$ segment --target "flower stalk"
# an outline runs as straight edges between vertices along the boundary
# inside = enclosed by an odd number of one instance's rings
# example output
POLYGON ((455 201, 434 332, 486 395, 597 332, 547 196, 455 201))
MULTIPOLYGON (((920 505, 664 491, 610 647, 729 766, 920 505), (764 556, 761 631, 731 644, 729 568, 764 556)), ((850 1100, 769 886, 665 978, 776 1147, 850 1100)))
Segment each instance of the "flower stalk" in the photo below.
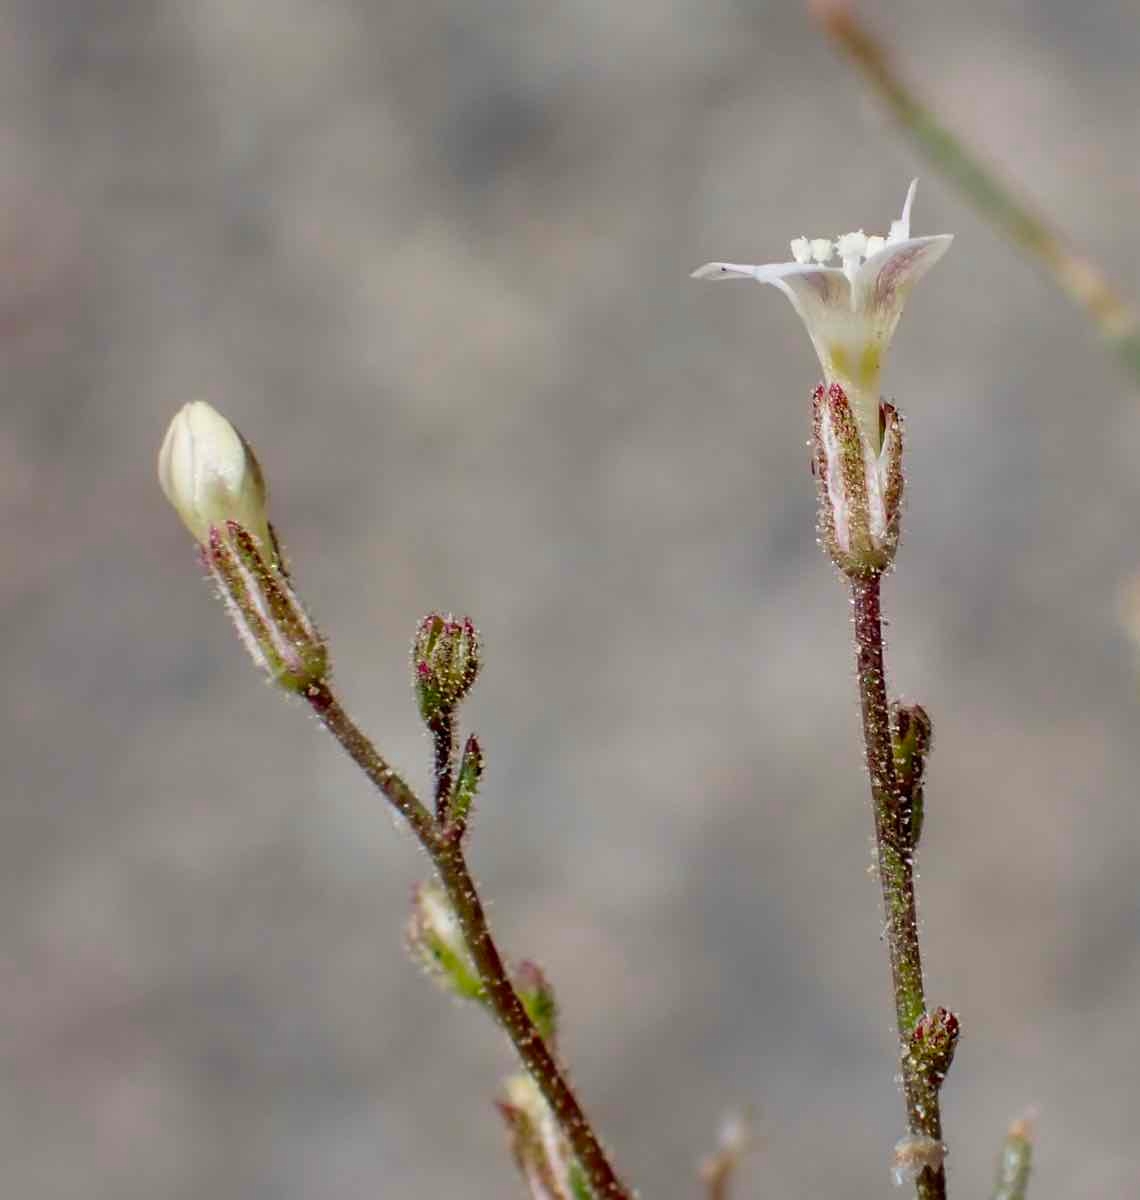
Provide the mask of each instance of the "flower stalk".
POLYGON ((902 423, 895 406, 883 402, 878 390, 883 361, 912 288, 945 254, 954 238, 947 234, 911 237, 911 218, 917 180, 908 189, 901 213, 885 235, 868 235, 861 229, 832 239, 797 237, 791 241, 792 262, 759 264, 710 261, 692 273, 703 280, 749 279, 774 286, 786 296, 806 327, 825 377, 813 394, 813 471, 817 480, 819 541, 850 584, 866 759, 871 786, 879 874, 882 890, 909 1133, 896 1144, 892 1175, 897 1183, 915 1182, 918 1200, 941 1200, 945 1195, 939 1092, 958 1036, 957 1017, 941 1009, 927 1018, 916 912, 913 860, 923 820, 923 773, 931 739, 930 720, 919 706, 890 706, 884 670, 881 611, 881 577, 893 562, 898 545, 904 480, 902 423))
MULTIPOLYGON (((913 843, 908 805, 903 801, 898 782, 884 667, 881 612, 881 576, 850 579, 854 624, 857 669, 867 766, 870 778, 875 829, 878 871, 882 892, 905 1097, 910 1135, 941 1146, 942 1138, 939 1092, 942 1080, 913 1049, 912 1036, 926 1012, 914 880, 913 843)), ((939 1160, 938 1165, 922 1165, 915 1175, 917 1200, 944 1200, 946 1192, 945 1172, 939 1160)))

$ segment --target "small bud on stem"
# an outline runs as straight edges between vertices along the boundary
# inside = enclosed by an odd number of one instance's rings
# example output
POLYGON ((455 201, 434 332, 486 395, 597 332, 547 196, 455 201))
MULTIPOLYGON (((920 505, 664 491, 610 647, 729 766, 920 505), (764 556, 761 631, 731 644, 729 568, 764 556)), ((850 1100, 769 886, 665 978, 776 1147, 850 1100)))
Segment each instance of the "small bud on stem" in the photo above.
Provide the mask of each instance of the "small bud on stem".
POLYGON ((484 770, 485 758, 479 741, 475 735, 470 735, 465 745, 449 802, 443 815, 445 819, 445 836, 456 839, 462 837, 484 770))
POLYGON ((528 1014, 544 1040, 551 1044, 555 1042, 557 1033, 558 1007, 553 987, 545 973, 538 964, 530 960, 523 960, 513 972, 513 985, 528 1014))
POLYGON ((411 911, 405 933, 408 950, 426 969, 429 975, 446 990, 461 998, 484 1002, 485 992, 465 943, 462 930, 443 890, 435 884, 421 882, 413 890, 411 911))
POLYGON ((897 787, 902 810, 901 816, 902 832, 912 850, 918 846, 922 831, 924 818, 924 782, 926 765, 933 741, 933 727, 930 717, 921 705, 896 703, 891 706, 891 728, 897 787))
POLYGON ((940 1087, 951 1065, 960 1034, 960 1022, 956 1014, 941 1006, 924 1015, 915 1026, 910 1039, 910 1054, 915 1068, 926 1073, 932 1085, 940 1087))
POLYGON ((469 618, 456 619, 432 612, 421 622, 412 646, 413 680, 421 716, 429 728, 435 728, 441 721, 446 720, 474 685, 481 665, 480 644, 477 631, 469 618))

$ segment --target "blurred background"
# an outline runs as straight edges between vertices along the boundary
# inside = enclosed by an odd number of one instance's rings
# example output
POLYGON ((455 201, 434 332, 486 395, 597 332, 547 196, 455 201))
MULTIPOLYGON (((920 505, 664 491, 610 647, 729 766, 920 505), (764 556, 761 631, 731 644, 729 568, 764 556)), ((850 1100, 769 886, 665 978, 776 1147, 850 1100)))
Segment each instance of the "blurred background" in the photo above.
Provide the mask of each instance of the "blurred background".
MULTIPOLYGON (((698 1196, 695 1169, 728 1106, 755 1102, 765 1145, 739 1183, 739 1197, 883 1197, 903 1109, 893 1079, 891 1015, 844 591, 816 543, 806 437, 816 362, 796 315, 773 289, 691 284, 687 272, 707 259, 784 260, 789 237, 885 230, 917 173, 916 233, 956 232, 954 250, 911 298, 884 379, 908 415, 909 501, 898 568, 886 587, 893 687, 930 708, 936 724, 920 891, 930 1001, 958 1009, 966 1032, 943 1098, 953 1196, 984 1196, 1007 1121, 1032 1103, 1041 1109, 1033 1200, 1139 1196, 1140 995, 1138 659, 1117 618, 1118 587, 1140 564, 1137 397, 1077 312, 900 141, 799 4, 754 0, 324 0, 4 0, 0 7, 0 502, 4 647, 0 1153, 6 1195, 94 1200, 519 1196, 491 1099, 513 1062, 498 1032, 424 981, 401 947, 409 886, 425 872, 416 847, 304 710, 268 690, 243 655, 155 481, 154 458, 168 420, 187 399, 208 398, 258 447, 300 588, 329 637, 345 703, 417 784, 426 783, 428 751, 409 693, 407 647, 417 618, 431 606, 471 613, 483 629, 488 665, 464 716, 489 752, 471 852, 506 950, 540 959, 558 985, 572 1074, 624 1172, 646 1198, 698 1196)), ((1021 181, 1128 292, 1140 292, 1139 5, 1133 0, 868 0, 861 10, 950 122, 1021 181)))

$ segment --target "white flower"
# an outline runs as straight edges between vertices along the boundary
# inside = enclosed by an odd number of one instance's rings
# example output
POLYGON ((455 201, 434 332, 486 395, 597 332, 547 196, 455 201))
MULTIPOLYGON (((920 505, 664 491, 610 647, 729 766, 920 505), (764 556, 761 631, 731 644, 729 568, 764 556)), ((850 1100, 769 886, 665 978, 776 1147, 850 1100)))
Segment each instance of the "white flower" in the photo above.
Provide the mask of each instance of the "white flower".
POLYGON ((158 455, 158 474, 161 487, 195 539, 205 547, 209 545, 211 527, 223 528, 227 521, 237 522, 256 539, 265 557, 271 560, 275 552, 266 510, 267 491, 261 469, 251 449, 231 423, 206 402, 198 401, 185 405, 173 419, 158 455))
POLYGON ((910 238, 910 217, 917 181, 911 181, 900 219, 894 221, 885 237, 854 231, 834 240, 798 238, 791 242, 793 262, 761 265, 710 262, 692 273, 694 278, 715 280, 745 278, 772 284, 786 294, 806 326, 829 384, 837 381, 848 395, 862 431, 874 448, 879 446, 879 382, 883 359, 911 288, 949 248, 952 234, 910 238), (834 254, 843 265, 827 266, 834 254))

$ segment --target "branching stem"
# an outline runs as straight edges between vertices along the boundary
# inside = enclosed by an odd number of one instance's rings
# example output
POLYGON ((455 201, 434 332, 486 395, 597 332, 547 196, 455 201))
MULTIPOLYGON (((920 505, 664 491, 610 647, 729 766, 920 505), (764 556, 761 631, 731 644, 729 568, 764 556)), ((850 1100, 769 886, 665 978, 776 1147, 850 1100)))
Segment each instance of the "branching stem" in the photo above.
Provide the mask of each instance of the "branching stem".
MULTIPOLYGON (((916 1069, 910 1051, 910 1036, 926 1008, 925 1002, 914 884, 913 857, 896 778, 884 665, 881 614, 881 578, 877 576, 851 580, 858 677, 867 765, 871 784, 879 874, 885 914, 885 934, 890 960, 909 1132, 942 1141, 938 1092, 924 1073, 916 1069)), ((917 1200, 944 1200, 946 1195, 945 1170, 926 1167, 916 1181, 917 1200)))
POLYGON ((521 1060, 539 1088, 588 1179, 597 1200, 631 1200, 631 1194, 620 1181, 551 1050, 528 1015, 512 983, 494 940, 460 841, 445 837, 441 825, 349 717, 325 682, 311 688, 305 697, 320 720, 375 786, 407 820, 433 864, 448 895, 492 1010, 511 1040, 521 1060))

